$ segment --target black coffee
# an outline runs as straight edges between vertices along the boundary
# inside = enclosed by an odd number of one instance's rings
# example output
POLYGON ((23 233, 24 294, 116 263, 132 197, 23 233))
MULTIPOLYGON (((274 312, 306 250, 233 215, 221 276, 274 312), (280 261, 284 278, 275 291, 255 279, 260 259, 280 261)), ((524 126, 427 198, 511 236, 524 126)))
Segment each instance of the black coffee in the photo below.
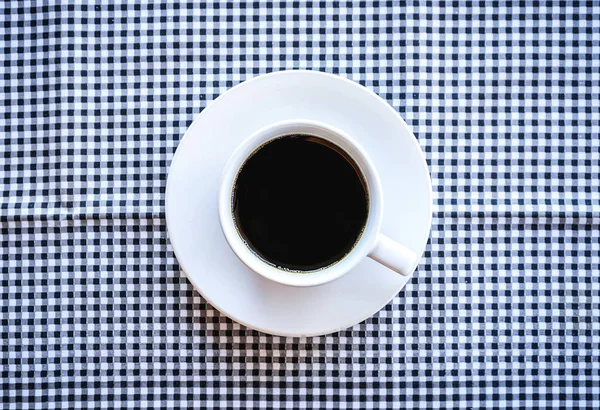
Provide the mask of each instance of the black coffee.
POLYGON ((238 231, 253 251, 265 261, 281 268, 296 271, 311 271, 328 266, 344 257, 359 239, 368 217, 368 196, 363 178, 356 165, 340 148, 320 138, 308 135, 291 135, 276 139, 262 146, 248 159, 239 172, 234 190, 233 209, 238 231))

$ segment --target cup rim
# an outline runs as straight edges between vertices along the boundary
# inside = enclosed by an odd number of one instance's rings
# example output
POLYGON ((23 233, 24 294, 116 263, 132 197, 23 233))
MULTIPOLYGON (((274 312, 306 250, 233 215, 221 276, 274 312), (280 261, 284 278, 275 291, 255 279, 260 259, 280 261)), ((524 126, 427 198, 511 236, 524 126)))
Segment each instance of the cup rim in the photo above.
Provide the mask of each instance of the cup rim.
POLYGON ((222 174, 219 192, 218 205, 219 218, 222 231, 230 247, 239 260, 253 272, 267 279, 284 285, 301 287, 321 285, 338 279, 347 273, 365 258, 375 246, 382 222, 383 210, 383 198, 381 181, 374 165, 363 148, 358 143, 342 130, 318 121, 302 119, 294 119, 281 121, 267 125, 254 132, 239 145, 227 162, 222 174), (330 265, 319 270, 304 273, 283 270, 266 262, 255 254, 242 238, 235 224, 231 205, 235 183, 239 171, 247 159, 258 149, 269 141, 294 133, 311 134, 327 140, 340 148, 353 159, 363 173, 369 196, 369 211, 365 227, 360 237, 353 247, 344 257, 330 265))

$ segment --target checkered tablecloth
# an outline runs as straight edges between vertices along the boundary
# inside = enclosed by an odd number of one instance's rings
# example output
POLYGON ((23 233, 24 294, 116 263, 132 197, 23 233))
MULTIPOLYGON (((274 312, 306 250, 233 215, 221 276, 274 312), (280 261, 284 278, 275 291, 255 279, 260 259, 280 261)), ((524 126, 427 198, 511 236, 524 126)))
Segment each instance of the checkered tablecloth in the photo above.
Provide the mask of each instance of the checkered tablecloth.
POLYGON ((427 1, 258 1, 252 2, 80 2, 26 1, 1 4, 0 205, 1 408, 7 408, 319 408, 600 408, 600 7, 596 1, 580 2, 427 1), (392 302, 372 318, 348 330, 322 337, 286 338, 265 335, 236 324, 208 305, 181 273, 167 237, 164 208, 165 183, 171 158, 186 128, 208 103, 233 85, 257 75, 283 69, 316 69, 353 79, 381 95, 407 120, 427 156, 434 188, 434 217, 430 242, 414 278, 392 302))

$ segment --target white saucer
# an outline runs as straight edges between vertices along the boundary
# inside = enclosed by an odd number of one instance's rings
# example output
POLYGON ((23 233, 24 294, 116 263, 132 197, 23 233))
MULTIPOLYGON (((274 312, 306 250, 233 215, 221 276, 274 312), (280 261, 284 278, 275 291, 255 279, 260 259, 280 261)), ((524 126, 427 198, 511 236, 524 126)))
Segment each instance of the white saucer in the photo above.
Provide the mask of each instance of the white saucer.
POLYGON ((181 267, 196 288, 210 304, 229 317, 251 328, 272 334, 287 336, 309 336, 326 334, 350 327, 373 315, 388 303, 406 284, 410 277, 403 277, 367 258, 356 268, 338 280, 321 286, 305 288, 290 287, 272 282, 250 271, 237 258, 226 242, 220 227, 217 206, 220 177, 226 162, 239 144, 256 130, 277 121, 300 118, 324 122, 345 131, 366 150, 379 172, 384 192, 384 213, 382 233, 402 243, 420 255, 424 252, 430 229, 432 209, 431 183, 426 162, 414 135, 396 111, 373 92, 347 79, 323 73, 310 71, 284 71, 254 78, 236 86, 216 99, 198 116, 184 135, 171 164, 166 190, 166 214, 170 240, 181 267))

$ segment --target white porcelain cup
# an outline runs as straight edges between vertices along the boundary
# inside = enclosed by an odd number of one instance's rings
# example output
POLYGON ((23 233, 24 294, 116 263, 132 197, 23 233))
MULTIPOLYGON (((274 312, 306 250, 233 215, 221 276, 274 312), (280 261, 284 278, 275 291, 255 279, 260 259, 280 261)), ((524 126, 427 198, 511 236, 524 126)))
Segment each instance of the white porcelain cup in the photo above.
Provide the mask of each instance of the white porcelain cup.
POLYGON ((381 181, 374 165, 363 148, 345 132, 326 124, 310 120, 299 119, 279 122, 261 128, 242 142, 227 162, 222 177, 218 204, 220 223, 225 237, 234 253, 248 268, 264 278, 286 285, 295 286, 317 286, 338 279, 351 270, 365 258, 369 257, 402 275, 410 275, 417 266, 419 256, 403 245, 387 237, 380 232, 382 223, 384 205, 381 181), (367 222, 362 235, 349 253, 337 262, 323 269, 307 273, 290 272, 267 263, 257 256, 239 234, 234 221, 232 202, 237 174, 247 159, 260 147, 270 140, 292 134, 307 134, 317 136, 334 144, 347 153, 359 167, 365 179, 369 195, 369 209, 367 222))

